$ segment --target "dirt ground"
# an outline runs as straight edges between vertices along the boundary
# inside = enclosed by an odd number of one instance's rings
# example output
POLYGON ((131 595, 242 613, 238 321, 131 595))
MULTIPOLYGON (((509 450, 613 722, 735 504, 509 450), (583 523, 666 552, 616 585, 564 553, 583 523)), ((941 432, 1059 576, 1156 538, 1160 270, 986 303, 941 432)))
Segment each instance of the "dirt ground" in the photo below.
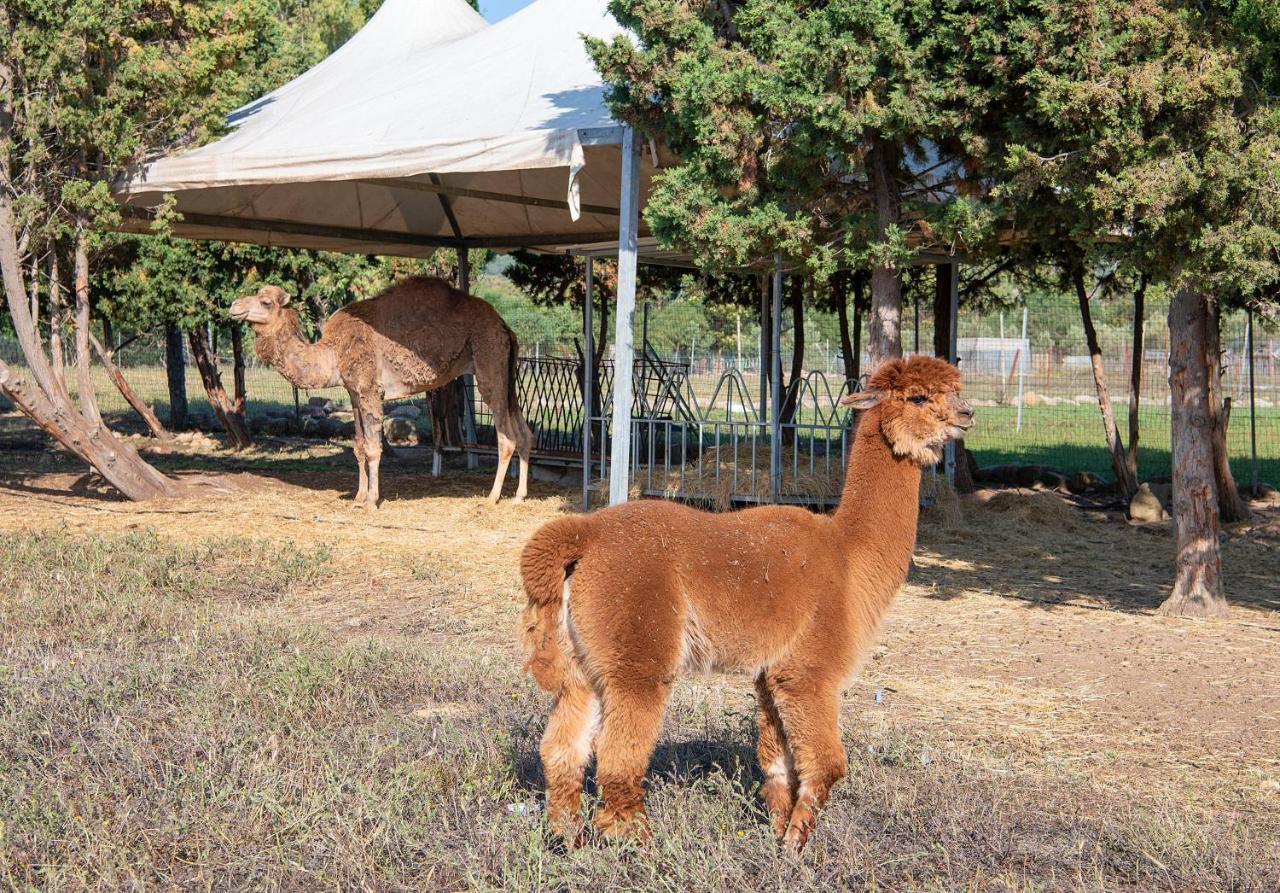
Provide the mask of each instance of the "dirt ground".
MULTIPOLYGON (((1113 513, 1074 504, 1048 492, 988 491, 955 506, 925 513, 912 577, 891 610, 873 653, 845 698, 844 723, 871 726, 887 722, 918 729, 959 757, 1001 771, 1088 780, 1140 801, 1158 795, 1275 824, 1280 813, 1280 510, 1259 506, 1253 525, 1226 532, 1224 562, 1232 615, 1212 623, 1155 616, 1171 577, 1172 541, 1168 528, 1131 528, 1113 513)), ((492 473, 449 469, 442 479, 431 479, 419 457, 383 461, 384 507, 372 515, 351 507, 355 468, 347 449, 279 442, 239 456, 203 447, 157 458, 166 470, 188 478, 227 468, 222 485, 170 503, 132 504, 116 498, 56 454, 22 443, 0 451, 0 529, 58 529, 95 534, 148 530, 177 541, 263 539, 325 554, 331 571, 315 589, 260 608, 337 629, 346 637, 411 638, 518 658, 519 550, 538 525, 574 508, 578 494, 535 482, 525 505, 484 503, 492 473)), ((735 676, 686 681, 729 709, 748 709, 751 683, 735 676)))

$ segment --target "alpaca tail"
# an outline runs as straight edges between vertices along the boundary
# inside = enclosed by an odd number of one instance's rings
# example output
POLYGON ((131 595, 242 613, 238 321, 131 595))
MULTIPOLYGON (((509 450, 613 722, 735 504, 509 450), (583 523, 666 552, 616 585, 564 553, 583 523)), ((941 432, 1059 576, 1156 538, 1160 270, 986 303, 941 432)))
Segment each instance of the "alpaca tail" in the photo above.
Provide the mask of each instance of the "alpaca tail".
POLYGON ((566 680, 570 666, 572 647, 562 619, 566 584, 573 565, 584 555, 589 541, 590 523, 585 517, 566 517, 546 524, 534 534, 522 552, 521 573, 528 601, 523 613, 525 662, 524 668, 546 691, 559 692, 566 680))

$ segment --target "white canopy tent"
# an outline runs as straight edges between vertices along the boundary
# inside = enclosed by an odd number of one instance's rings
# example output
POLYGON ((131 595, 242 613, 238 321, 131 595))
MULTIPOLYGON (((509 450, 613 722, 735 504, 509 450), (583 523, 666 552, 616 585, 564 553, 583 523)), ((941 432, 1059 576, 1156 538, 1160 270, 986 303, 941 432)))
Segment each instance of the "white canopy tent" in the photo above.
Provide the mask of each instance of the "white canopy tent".
POLYGON ((622 130, 604 107, 603 85, 583 46, 581 34, 607 38, 621 32, 600 0, 541 0, 492 27, 461 0, 387 0, 362 31, 316 68, 229 116, 230 134, 215 143, 144 165, 120 183, 120 194, 135 217, 131 228, 145 228, 148 208, 172 193, 185 219, 174 228, 178 235, 335 250, 427 257, 435 247, 559 248, 618 241, 622 130))
MULTIPOLYGON (((345 45, 307 73, 229 116, 230 134, 210 145, 143 164, 116 184, 128 230, 147 232, 156 206, 171 195, 182 218, 171 226, 178 236, 292 247, 425 257, 438 247, 540 250, 586 255, 589 294, 591 257, 618 252, 618 273, 610 469, 610 502, 626 501, 629 483, 636 262, 640 251, 656 263, 681 263, 687 259, 662 250, 639 230, 639 208, 648 190, 658 152, 642 153, 639 136, 613 119, 604 102, 604 86, 584 48, 583 34, 608 39, 623 32, 601 0, 540 0, 491 27, 462 0, 387 0, 366 26, 345 45)), ((771 377, 776 421, 781 358, 775 355, 771 377)), ((776 271, 772 327, 778 336, 781 281, 776 271)), ((584 432, 584 466, 590 460, 584 432)))
POLYGON ((631 403, 632 339, 640 198, 653 169, 633 131, 613 120, 604 103, 604 87, 583 46, 582 35, 608 38, 622 32, 601 0, 540 0, 491 27, 462 0, 387 0, 363 30, 317 67, 229 116, 230 134, 212 144, 144 164, 116 184, 129 230, 147 232, 154 208, 170 194, 183 218, 171 228, 179 236, 281 246, 426 257, 439 246, 593 253, 617 249, 618 260, 611 501, 626 500, 631 403))

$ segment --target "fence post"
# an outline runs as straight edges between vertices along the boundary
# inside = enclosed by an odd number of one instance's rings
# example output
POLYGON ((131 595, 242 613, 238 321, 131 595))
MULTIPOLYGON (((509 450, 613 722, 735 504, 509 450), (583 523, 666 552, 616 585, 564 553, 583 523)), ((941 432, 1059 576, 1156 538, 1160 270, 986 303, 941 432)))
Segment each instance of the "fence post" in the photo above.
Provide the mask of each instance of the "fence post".
POLYGON ((583 511, 588 511, 590 507, 591 451, 591 419, 594 379, 593 358, 593 256, 587 255, 585 259, 584 334, 583 401, 583 472, 582 489, 583 511))
POLYGON ((780 252, 775 252, 774 265, 771 314, 772 318, 772 350, 770 374, 771 405, 770 410, 770 435, 771 439, 770 480, 771 502, 777 503, 780 494, 781 474, 781 429, 780 424, 781 402, 781 354, 780 347, 782 290, 783 286, 782 257, 780 252))
MULTIPOLYGON (((474 375, 468 374, 463 377, 463 428, 464 440, 471 445, 476 443, 474 404, 475 398, 474 375)), ((470 294, 470 266, 468 249, 460 246, 457 250, 458 262, 458 289, 466 294, 470 294)), ((478 467, 478 457, 469 449, 466 454, 467 469, 474 469, 478 467)), ((512 471, 516 470, 513 464, 512 471)))
MULTIPOLYGON (((954 259, 949 265, 949 313, 950 317, 948 359, 953 365, 958 365, 958 302, 959 268, 958 263, 954 259)), ((947 441, 945 448, 945 466, 946 478, 950 486, 955 487, 957 453, 955 441, 947 441)))
MULTIPOLYGON (((1020 433, 1022 424, 1024 383, 1026 359, 1021 357, 1018 362, 1018 374, 1019 378, 1018 385, 1016 431, 1020 433)), ((1029 346, 1027 342, 1028 308, 1024 306, 1021 337, 1023 353, 1030 355, 1029 346)))
POLYGON ((1254 318, 1252 308, 1247 308, 1247 317, 1248 363, 1249 383, 1250 413, 1251 467, 1251 494, 1256 497, 1259 491, 1256 427, 1255 368, 1255 352, 1254 345, 1255 341, 1254 318))

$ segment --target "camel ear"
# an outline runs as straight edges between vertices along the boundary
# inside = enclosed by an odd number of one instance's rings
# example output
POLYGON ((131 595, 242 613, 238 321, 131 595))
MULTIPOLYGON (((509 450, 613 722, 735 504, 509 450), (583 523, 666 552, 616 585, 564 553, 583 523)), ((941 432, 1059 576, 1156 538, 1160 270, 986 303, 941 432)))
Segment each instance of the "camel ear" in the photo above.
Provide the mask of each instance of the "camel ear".
POLYGON ((290 304, 291 297, 289 293, 282 289, 275 289, 278 293, 277 302, 279 306, 284 306, 290 304))
POLYGON ((875 390, 863 390, 848 394, 840 399, 840 405, 859 411, 865 411, 879 404, 886 396, 883 391, 875 390))

